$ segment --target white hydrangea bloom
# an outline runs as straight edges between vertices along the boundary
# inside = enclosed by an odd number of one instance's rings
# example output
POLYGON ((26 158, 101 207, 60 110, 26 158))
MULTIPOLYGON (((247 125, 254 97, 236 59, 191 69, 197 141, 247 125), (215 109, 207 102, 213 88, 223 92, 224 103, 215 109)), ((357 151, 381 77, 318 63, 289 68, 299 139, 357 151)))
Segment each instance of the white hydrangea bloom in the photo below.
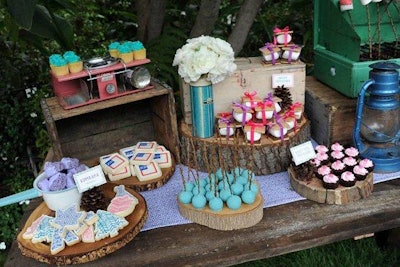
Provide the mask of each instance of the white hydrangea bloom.
POLYGON ((236 70, 236 65, 234 62, 234 53, 230 44, 221 39, 208 36, 200 36, 200 37, 189 39, 183 47, 177 50, 173 62, 173 66, 178 66, 178 74, 188 83, 195 82, 201 78, 199 77, 204 77, 209 81, 214 84, 222 81, 236 70))

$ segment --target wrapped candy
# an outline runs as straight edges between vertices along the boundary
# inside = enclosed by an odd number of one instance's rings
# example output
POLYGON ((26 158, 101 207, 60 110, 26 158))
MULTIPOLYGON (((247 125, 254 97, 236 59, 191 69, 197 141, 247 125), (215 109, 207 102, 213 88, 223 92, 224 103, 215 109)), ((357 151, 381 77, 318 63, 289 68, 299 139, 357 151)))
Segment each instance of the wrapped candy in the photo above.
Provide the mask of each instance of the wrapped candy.
POLYGON ((250 121, 245 125, 244 130, 246 136, 246 140, 250 141, 250 144, 254 145, 254 142, 260 140, 263 133, 264 135, 265 131, 265 126, 261 123, 256 123, 252 121, 250 121))
POLYGON ((244 126, 246 122, 252 119, 252 115, 253 111, 252 108, 249 107, 245 105, 243 105, 239 103, 233 103, 232 107, 233 111, 232 113, 234 119, 242 124, 242 126, 244 126))

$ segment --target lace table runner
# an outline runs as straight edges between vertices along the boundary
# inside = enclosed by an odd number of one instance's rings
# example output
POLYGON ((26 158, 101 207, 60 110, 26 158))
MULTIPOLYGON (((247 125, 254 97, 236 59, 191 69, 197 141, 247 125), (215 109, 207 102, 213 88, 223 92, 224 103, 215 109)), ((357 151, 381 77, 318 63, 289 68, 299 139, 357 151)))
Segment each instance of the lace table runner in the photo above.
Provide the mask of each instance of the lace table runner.
MULTIPOLYGON (((187 177, 188 168, 183 165, 177 165, 174 173, 168 182, 160 188, 140 193, 146 199, 149 216, 147 221, 141 231, 151 230, 152 229, 176 225, 191 223, 190 221, 180 215, 177 202, 177 196, 182 189, 183 188, 181 174, 181 170, 183 171, 184 177, 187 177)), ((255 176, 259 184, 264 201, 264 208, 285 204, 305 199, 292 189, 290 184, 288 172, 280 172, 275 174, 260 176, 255 176)), ((400 172, 385 174, 378 174, 374 173, 374 184, 398 178, 400 177, 400 172)), ((199 172, 200 177, 205 177, 207 174, 203 172, 199 172)))

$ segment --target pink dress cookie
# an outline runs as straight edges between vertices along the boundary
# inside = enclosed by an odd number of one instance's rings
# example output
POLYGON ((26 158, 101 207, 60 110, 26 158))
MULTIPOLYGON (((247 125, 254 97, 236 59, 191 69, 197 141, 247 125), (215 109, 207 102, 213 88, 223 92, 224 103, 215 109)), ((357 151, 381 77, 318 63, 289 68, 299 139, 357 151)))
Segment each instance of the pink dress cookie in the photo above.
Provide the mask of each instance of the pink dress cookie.
POLYGON ((121 217, 125 217, 132 213, 138 203, 138 199, 134 196, 125 190, 125 186, 124 185, 120 185, 113 188, 116 193, 115 197, 112 199, 108 207, 107 206, 107 211, 108 211, 121 217))

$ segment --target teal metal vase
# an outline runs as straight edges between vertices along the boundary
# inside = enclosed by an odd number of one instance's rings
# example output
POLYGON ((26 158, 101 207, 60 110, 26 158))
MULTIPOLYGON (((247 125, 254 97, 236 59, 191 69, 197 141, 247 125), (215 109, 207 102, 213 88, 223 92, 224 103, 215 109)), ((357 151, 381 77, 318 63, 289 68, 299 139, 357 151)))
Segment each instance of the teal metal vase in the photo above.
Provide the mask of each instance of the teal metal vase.
POLYGON ((192 135, 196 137, 203 138, 208 138, 214 136, 214 122, 215 118, 214 116, 213 93, 213 88, 212 83, 204 79, 199 80, 190 84, 191 113, 192 123, 192 135))

